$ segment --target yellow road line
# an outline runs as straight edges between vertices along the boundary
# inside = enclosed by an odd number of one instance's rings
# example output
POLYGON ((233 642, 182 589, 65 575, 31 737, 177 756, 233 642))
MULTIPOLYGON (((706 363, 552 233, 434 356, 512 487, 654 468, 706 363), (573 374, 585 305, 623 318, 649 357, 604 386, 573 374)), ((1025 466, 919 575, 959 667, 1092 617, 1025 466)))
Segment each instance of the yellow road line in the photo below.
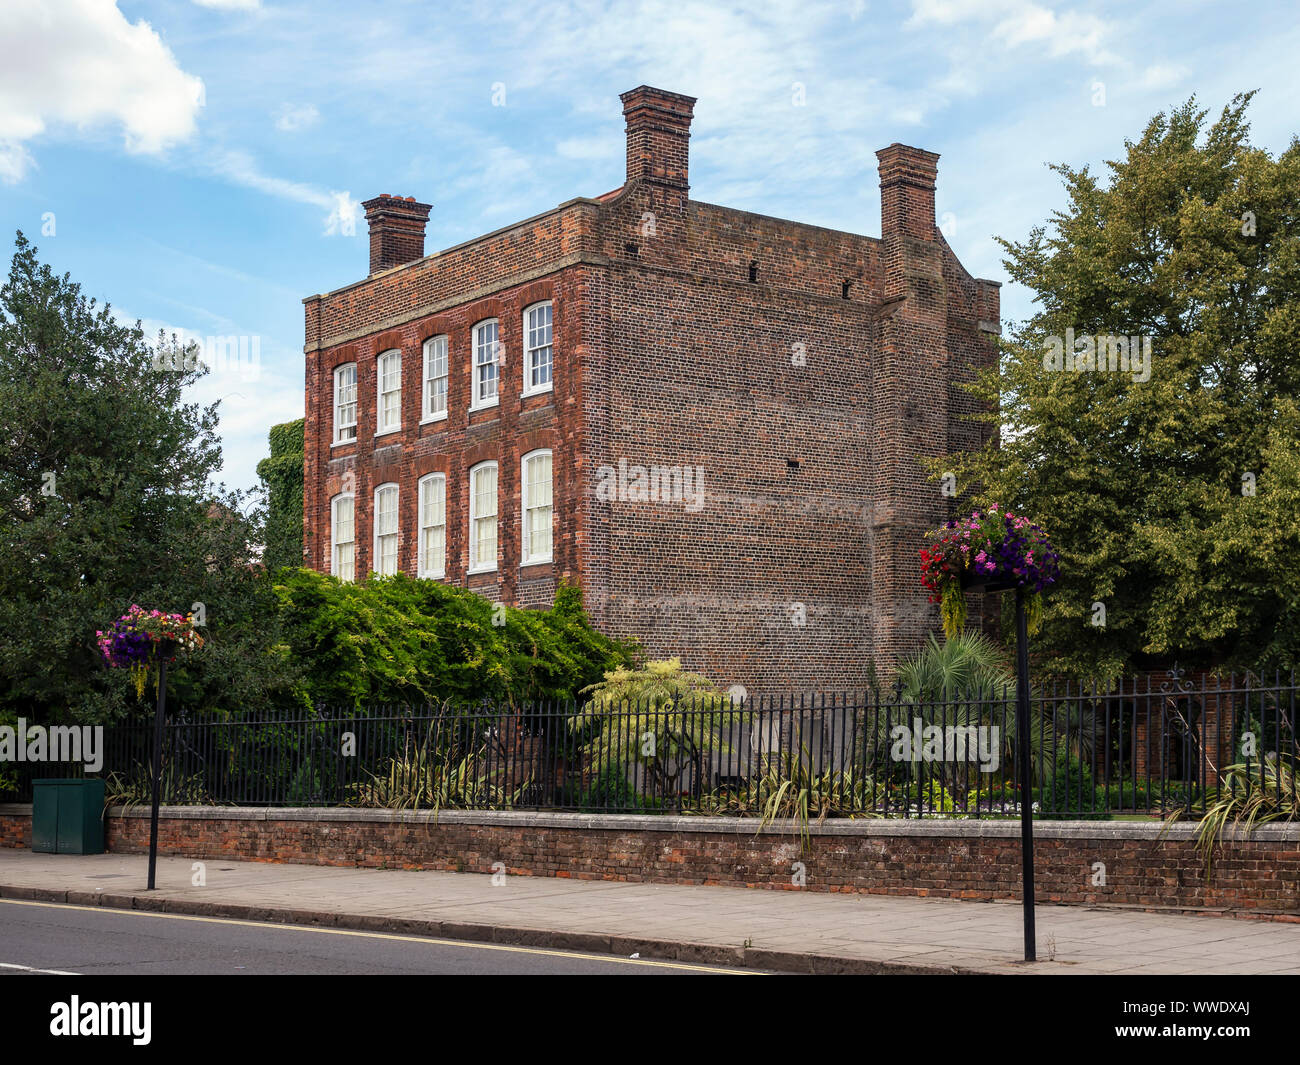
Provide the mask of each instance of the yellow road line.
POLYGON ((115 907, 46 902, 0 898, 0 904, 118 914, 260 928, 271 928, 318 933, 491 950, 565 958, 614 962, 636 966, 679 969, 731 975, 761 975, 752 970, 732 969, 676 962, 626 958, 586 953, 420 936, 410 936, 291 924, 280 922, 269 922, 121 909, 115 907))

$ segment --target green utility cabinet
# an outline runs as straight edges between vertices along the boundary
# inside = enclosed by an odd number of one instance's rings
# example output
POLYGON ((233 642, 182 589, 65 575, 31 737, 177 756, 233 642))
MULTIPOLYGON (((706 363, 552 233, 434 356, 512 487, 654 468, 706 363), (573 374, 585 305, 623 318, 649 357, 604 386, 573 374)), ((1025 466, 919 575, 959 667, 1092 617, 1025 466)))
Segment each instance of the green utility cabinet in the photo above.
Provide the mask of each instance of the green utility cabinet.
POLYGON ((103 822, 105 783, 103 779, 38 779, 33 782, 32 852, 71 854, 99 854, 104 852, 104 833, 103 822))

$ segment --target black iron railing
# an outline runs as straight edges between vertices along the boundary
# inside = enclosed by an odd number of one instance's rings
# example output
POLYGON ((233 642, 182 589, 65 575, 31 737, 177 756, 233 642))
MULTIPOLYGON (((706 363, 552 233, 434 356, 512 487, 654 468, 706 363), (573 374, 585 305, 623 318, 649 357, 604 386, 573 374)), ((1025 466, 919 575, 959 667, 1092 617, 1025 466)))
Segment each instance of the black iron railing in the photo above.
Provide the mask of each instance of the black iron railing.
MULTIPOLYGON (((1038 817, 1099 818, 1201 813, 1219 796, 1226 767, 1239 763, 1262 782, 1269 758, 1295 771, 1298 758, 1294 675, 1204 677, 1195 685, 1173 670, 1167 677, 1102 687, 1063 685, 1039 691, 1031 698, 1030 736, 1016 736, 1014 686, 919 702, 901 692, 758 698, 742 703, 696 699, 674 706, 626 703, 599 711, 570 704, 339 708, 247 718, 177 713, 165 725, 163 802, 283 806, 365 806, 427 810, 459 808, 789 816, 1010 817, 1019 813, 1018 758, 1028 756, 1038 817)), ((148 803, 151 722, 105 726, 102 775, 108 778, 110 802, 148 803)), ((34 777, 83 774, 79 764, 16 764, 18 789, 4 798, 29 801, 34 777)))

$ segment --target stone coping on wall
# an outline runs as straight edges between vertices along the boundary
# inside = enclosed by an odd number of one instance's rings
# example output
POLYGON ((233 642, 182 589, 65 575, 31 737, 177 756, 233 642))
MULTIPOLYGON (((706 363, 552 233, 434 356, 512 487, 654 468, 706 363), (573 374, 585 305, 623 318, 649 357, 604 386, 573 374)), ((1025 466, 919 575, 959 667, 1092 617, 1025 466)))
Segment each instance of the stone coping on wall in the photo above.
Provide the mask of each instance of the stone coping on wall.
MULTIPOLYGON (((422 811, 325 807, 162 806, 160 817, 175 820, 291 821, 312 822, 450 824, 599 831, 791 835, 798 832, 798 823, 789 819, 776 820, 761 829, 756 818, 623 814, 599 814, 557 811, 476 811, 460 810, 422 811)), ((808 836, 1003 838, 1019 838, 1021 827, 1018 820, 965 819, 837 818, 807 825, 808 836)), ((1142 822, 1034 820, 1035 839, 1190 840, 1198 836, 1199 822, 1142 822)), ((1224 839, 1266 842, 1300 842, 1300 823, 1263 824, 1248 832, 1234 825, 1224 835, 1224 839)), ((110 807, 108 815, 119 818, 149 818, 148 806, 110 807)), ((0 816, 31 816, 32 804, 0 803, 0 816)))

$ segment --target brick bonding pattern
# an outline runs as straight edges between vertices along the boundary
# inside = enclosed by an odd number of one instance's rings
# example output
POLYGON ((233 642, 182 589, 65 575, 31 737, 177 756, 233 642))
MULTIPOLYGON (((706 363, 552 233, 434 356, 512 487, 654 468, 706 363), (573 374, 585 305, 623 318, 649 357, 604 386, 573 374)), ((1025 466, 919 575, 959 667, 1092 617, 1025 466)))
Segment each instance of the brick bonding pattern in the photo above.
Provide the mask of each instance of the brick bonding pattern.
MULTIPOLYGON (((956 828, 949 834, 916 836, 872 835, 821 835, 814 827, 806 850, 792 834, 514 826, 424 821, 401 823, 297 820, 289 813, 266 820, 167 817, 165 809, 159 825, 159 853, 193 858, 274 861, 336 866, 492 873, 494 863, 503 862, 511 875, 986 900, 1020 897, 1020 845, 1018 837, 975 836, 956 828), (797 860, 806 866, 807 886, 795 888, 790 869, 797 860)), ((1248 839, 1227 840, 1217 853, 1209 880, 1192 839, 1092 838, 1041 838, 1036 841, 1036 889, 1039 903, 1189 908, 1209 907, 1300 919, 1295 885, 1300 876, 1300 843, 1248 839), (1106 885, 1093 885, 1095 862, 1105 863, 1106 885)), ((115 853, 147 853, 149 818, 112 816, 107 819, 108 850, 115 853)), ((0 846, 26 847, 30 840, 30 816, 0 814, 0 846)))
POLYGON ((694 99, 642 86, 622 96, 627 127, 627 181, 611 195, 579 201, 433 256, 406 246, 407 261, 341 290, 305 300, 307 377, 306 563, 328 569, 330 502, 349 470, 356 479, 358 574, 369 568, 373 487, 390 479, 400 486, 399 567, 415 573, 415 480, 433 467, 448 474, 448 580, 509 603, 544 606, 560 578, 579 583, 593 619, 608 632, 638 637, 654 657, 680 655, 690 668, 756 692, 861 688, 872 664, 883 673, 934 629, 936 616, 917 580, 916 553, 924 533, 952 512, 918 460, 980 443, 986 431, 963 420, 974 408, 959 384, 994 357, 984 333, 999 318, 997 285, 969 277, 933 223, 937 155, 896 143, 881 151, 882 238, 870 238, 720 207, 689 198, 688 147, 694 99), (536 445, 553 448, 555 562, 532 573, 520 569, 519 457, 536 445), (487 456, 500 461, 499 569, 486 577, 466 575, 468 468, 487 456), (554 300, 554 392, 522 399, 521 310, 543 297, 554 300), (469 413, 471 326, 489 316, 499 316, 506 355, 499 408, 469 413), (702 470, 704 495, 697 501, 602 496, 597 487, 616 469, 702 470), (450 335, 451 392, 447 422, 419 426, 421 343, 437 331, 450 335), (403 416, 401 433, 375 439, 375 359, 394 346, 403 352, 403 416), (350 360, 358 365, 359 428, 357 443, 332 447, 332 370, 350 360))

